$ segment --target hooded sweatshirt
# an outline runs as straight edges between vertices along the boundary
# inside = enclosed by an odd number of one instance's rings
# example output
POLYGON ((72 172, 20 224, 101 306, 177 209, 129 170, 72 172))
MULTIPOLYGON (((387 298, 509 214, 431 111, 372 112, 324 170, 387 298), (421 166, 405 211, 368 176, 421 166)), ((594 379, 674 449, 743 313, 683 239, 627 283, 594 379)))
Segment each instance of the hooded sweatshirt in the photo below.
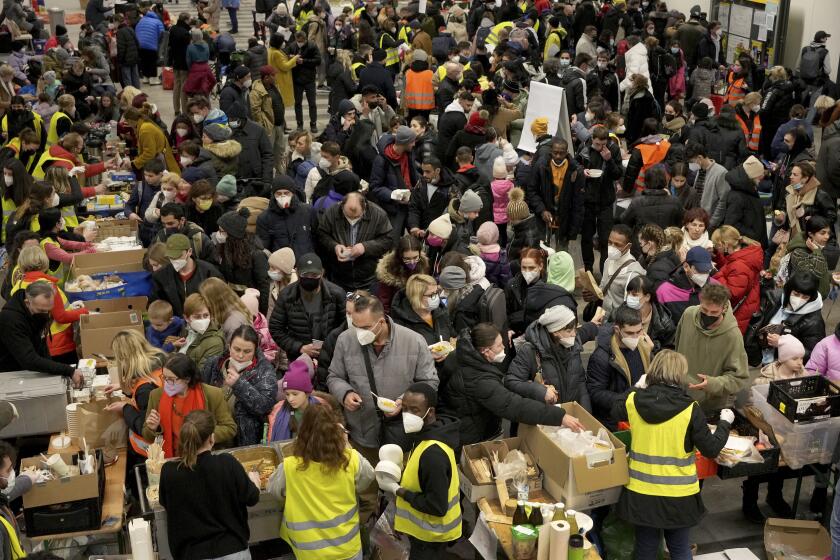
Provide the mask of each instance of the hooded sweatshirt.
POLYGON ((840 381, 840 324, 838 324, 833 334, 826 337, 816 344, 809 359, 805 365, 805 369, 810 372, 815 372, 824 376, 831 380, 836 382, 840 381))
POLYGON ((727 306, 722 323, 716 328, 708 330, 700 325, 700 306, 693 306, 686 309, 677 327, 675 338, 675 349, 686 357, 688 364, 688 377, 690 385, 702 382, 698 374, 706 375, 708 384, 705 390, 689 390, 688 394, 696 400, 706 412, 716 411, 732 405, 735 394, 749 385, 748 363, 742 336, 730 307, 727 306))
MULTIPOLYGON (((403 498, 415 509, 426 514, 441 517, 445 515, 449 509, 449 487, 453 477, 458 475, 452 470, 450 462, 445 452, 436 445, 428 448, 423 452, 419 461, 418 477, 420 484, 421 492, 405 491, 403 498)), ((433 440, 443 443, 455 451, 459 448, 460 444, 458 431, 459 421, 455 418, 443 415, 438 415, 433 423, 425 426, 416 434, 408 434, 409 439, 414 435, 412 448, 424 441, 433 440)))

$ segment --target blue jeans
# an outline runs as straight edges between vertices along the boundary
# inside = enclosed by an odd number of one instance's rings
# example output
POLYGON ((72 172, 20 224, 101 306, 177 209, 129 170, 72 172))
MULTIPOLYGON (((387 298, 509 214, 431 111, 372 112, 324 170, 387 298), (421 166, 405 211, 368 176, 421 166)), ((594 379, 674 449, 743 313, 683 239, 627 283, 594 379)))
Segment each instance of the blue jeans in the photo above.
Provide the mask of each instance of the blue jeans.
POLYGON ((138 65, 135 65, 128 66, 120 66, 121 78, 121 82, 124 87, 129 85, 140 89, 142 84, 141 82, 138 65))
POLYGON ((238 8, 227 8, 227 9, 231 23, 231 32, 235 33, 238 32, 238 27, 237 12, 238 8))
MULTIPOLYGON (((635 530, 635 560, 656 560, 660 546, 662 531, 664 530, 636 525, 635 530)), ((663 531, 671 560, 691 560, 690 539, 690 527, 663 531)))
POLYGON ((840 497, 840 480, 839 478, 835 488, 832 514, 830 522, 830 531, 832 544, 831 557, 832 560, 840 560, 840 497))

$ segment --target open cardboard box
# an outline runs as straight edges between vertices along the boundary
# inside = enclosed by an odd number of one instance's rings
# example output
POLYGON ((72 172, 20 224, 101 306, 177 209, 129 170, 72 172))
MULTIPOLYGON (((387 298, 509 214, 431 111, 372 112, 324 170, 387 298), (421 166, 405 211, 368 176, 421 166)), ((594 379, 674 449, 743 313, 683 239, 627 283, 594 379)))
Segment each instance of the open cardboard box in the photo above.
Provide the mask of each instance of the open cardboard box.
POLYGON ((137 237, 139 221, 127 219, 100 219, 96 221, 98 229, 95 242, 100 242, 109 237, 137 237))
POLYGON ((110 313, 122 311, 136 311, 143 313, 147 310, 148 298, 144 296, 133 296, 131 297, 119 298, 100 300, 89 300, 83 302, 85 307, 90 310, 101 314, 106 313, 110 313))
MULTIPOLYGON (((626 449, 623 443, 610 432, 609 436, 614 448, 608 459, 591 465, 586 456, 568 457, 555 442, 537 426, 520 425, 519 434, 525 446, 532 451, 532 455, 543 472, 544 486, 547 492, 557 498, 562 497, 566 507, 573 509, 588 509, 617 502, 623 485, 628 484, 629 476, 626 449)), ((587 430, 595 434, 604 426, 576 402, 562 404, 563 409, 581 422, 587 430)))
POLYGON ((825 528, 817 521, 798 520, 775 518, 768 518, 765 523, 764 534, 764 544, 768 560, 780 560, 794 551, 797 555, 825 558, 831 554, 831 539, 825 528), (780 552, 781 547, 787 547, 791 549, 785 553, 780 552))
MULTIPOLYGON (((492 499, 498 499, 498 493, 495 482, 479 484, 469 464, 470 459, 478 459, 482 457, 491 458, 494 451, 498 453, 499 459, 503 460, 511 450, 520 450, 530 456, 536 462, 534 455, 524 444, 521 438, 513 437, 464 446, 461 453, 460 464, 460 489, 470 502, 474 503, 483 498, 492 499)), ((529 488, 531 492, 542 489, 543 485, 541 472, 535 477, 529 477, 529 488)), ((515 498, 516 492, 512 480, 508 480, 506 484, 509 496, 515 498)))
POLYGON ((135 330, 143 336, 145 332, 142 316, 142 311, 138 310, 112 312, 90 315, 92 314, 82 315, 79 322, 80 328, 80 338, 82 354, 85 358, 95 358, 99 355, 114 357, 111 345, 115 335, 122 330, 135 330))
POLYGON ((145 253, 145 249, 139 248, 130 250, 99 253, 79 253, 74 256, 69 278, 74 279, 81 275, 90 275, 99 273, 120 272, 138 272, 143 271, 143 260, 145 253))
MULTIPOLYGON (((72 476, 47 481, 33 485, 31 489, 23 495, 23 505, 25 509, 95 498, 99 496, 98 472, 99 468, 96 464, 93 472, 89 474, 72 476)), ((44 468, 41 456, 21 459, 21 471, 30 466, 40 469, 44 468)), ((67 465, 72 465, 77 455, 73 453, 60 453, 61 457, 67 465)))

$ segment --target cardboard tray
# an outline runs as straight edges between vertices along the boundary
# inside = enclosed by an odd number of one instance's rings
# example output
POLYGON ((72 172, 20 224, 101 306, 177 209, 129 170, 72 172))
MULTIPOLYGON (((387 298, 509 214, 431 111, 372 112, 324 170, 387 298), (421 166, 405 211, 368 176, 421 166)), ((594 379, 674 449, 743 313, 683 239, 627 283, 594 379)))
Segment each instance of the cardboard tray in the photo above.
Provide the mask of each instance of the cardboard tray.
POLYGON ((98 273, 121 272, 139 272, 144 271, 143 264, 145 249, 139 248, 125 251, 116 251, 101 253, 79 253, 74 256, 69 278, 72 279, 84 274, 90 275, 98 273))
MULTIPOLYGON (((493 450, 497 452, 500 459, 504 459, 511 450, 520 450, 530 456, 534 462, 538 473, 536 477, 529 477, 529 491, 536 491, 541 490, 543 486, 543 478, 534 454, 526 446, 520 437, 514 437, 485 442, 464 446, 461 453, 460 462, 460 489, 472 504, 483 498, 492 499, 498 499, 498 492, 495 482, 479 484, 469 464, 469 460, 484 457, 491 458, 493 450)), ((506 485, 509 496, 516 497, 516 492, 512 480, 508 480, 506 485)))
POLYGON ((80 339, 82 356, 89 358, 95 358, 97 354, 109 357, 114 357, 111 345, 115 335, 122 330, 135 330, 141 334, 145 334, 142 312, 138 310, 102 313, 94 315, 82 315, 79 322, 80 339))
POLYGON ((800 555, 822 558, 831 555, 831 539, 827 531, 819 522, 813 521, 797 520, 774 518, 768 518, 765 524, 764 533, 764 543, 768 560, 780 560, 786 556, 779 552, 780 547, 788 547, 800 555))

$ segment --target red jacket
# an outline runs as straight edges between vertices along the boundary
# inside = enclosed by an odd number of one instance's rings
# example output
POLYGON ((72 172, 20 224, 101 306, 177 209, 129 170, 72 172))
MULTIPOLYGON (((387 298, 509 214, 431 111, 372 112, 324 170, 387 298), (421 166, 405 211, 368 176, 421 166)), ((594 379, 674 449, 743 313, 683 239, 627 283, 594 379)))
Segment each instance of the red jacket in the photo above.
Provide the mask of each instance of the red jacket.
POLYGON ((752 314, 760 309, 760 289, 759 276, 763 266, 764 255, 762 247, 756 244, 748 246, 728 255, 715 254, 715 261, 720 271, 712 277, 730 290, 730 303, 733 309, 743 300, 743 302, 734 313, 742 334, 746 331, 752 314))
MULTIPOLYGON (((90 177, 104 173, 105 169, 104 162, 89 164, 81 164, 76 155, 62 147, 59 143, 49 148, 49 155, 55 157, 71 161, 72 164, 62 161, 57 161, 51 164, 66 168, 68 172, 75 166, 85 166, 85 178, 90 177)), ((90 197, 96 195, 95 187, 82 187, 82 197, 90 197)))
MULTIPOLYGON (((53 321, 59 324, 71 324, 77 322, 82 315, 89 313, 87 308, 73 309, 65 308, 58 284, 58 279, 40 271, 26 272, 23 276, 23 283, 27 285, 40 280, 46 280, 52 283, 55 292, 54 303, 51 313, 53 321)), ((55 333, 52 328, 47 340, 50 356, 57 356, 75 351, 76 347, 73 335, 73 327, 55 333)))

